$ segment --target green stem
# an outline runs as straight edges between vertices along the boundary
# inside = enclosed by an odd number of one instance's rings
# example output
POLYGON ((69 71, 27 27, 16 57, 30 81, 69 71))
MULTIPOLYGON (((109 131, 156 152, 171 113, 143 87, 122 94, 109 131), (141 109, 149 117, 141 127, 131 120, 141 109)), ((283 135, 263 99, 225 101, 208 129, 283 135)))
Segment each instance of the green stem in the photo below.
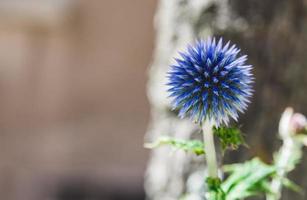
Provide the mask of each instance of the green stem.
POLYGON ((212 178, 218 178, 218 172, 217 163, 215 146, 214 142, 213 129, 213 123, 208 121, 206 121, 202 126, 203 135, 204 141, 204 145, 205 155, 207 163, 208 171, 208 176, 212 178))

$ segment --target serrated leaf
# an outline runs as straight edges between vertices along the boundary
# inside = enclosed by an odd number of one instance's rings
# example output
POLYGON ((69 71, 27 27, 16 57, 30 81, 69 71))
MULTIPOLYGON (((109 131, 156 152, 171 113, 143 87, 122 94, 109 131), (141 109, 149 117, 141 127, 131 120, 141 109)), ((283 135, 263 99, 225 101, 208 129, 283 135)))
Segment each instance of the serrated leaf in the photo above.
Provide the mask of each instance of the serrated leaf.
POLYGON ((144 145, 147 148, 155 148, 159 147, 163 145, 169 145, 176 149, 185 150, 183 151, 191 152, 195 153, 197 155, 201 155, 205 153, 204 150, 204 143, 198 140, 186 140, 178 139, 166 136, 161 136, 163 137, 158 138, 158 140, 152 143, 148 143, 144 145))
POLYGON ((232 127, 214 127, 213 132, 214 130, 214 134, 218 137, 222 147, 223 152, 224 151, 227 149, 236 150, 240 145, 244 145, 247 146, 241 132, 238 128, 232 127))
POLYGON ((271 191, 269 187, 269 181, 272 175, 276 172, 276 168, 272 166, 266 164, 261 161, 257 158, 251 160, 241 164, 235 164, 226 166, 226 167, 230 173, 229 177, 222 183, 222 189, 226 192, 227 200, 243 199, 248 197, 266 193, 271 191))

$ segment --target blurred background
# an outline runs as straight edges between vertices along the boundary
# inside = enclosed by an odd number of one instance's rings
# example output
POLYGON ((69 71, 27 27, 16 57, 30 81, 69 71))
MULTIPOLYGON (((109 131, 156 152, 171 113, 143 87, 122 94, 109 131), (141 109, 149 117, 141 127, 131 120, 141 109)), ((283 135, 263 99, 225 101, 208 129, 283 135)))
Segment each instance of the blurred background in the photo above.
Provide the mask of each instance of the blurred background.
POLYGON ((1 199, 10 200, 70 200, 87 199, 94 200, 144 199, 143 184, 143 177, 148 153, 143 148, 143 140, 149 117, 149 108, 146 97, 147 67, 150 63, 154 40, 153 19, 156 4, 155 0, 110 1, 44 0, 0 0, 0 179, 0 189, 1 199))

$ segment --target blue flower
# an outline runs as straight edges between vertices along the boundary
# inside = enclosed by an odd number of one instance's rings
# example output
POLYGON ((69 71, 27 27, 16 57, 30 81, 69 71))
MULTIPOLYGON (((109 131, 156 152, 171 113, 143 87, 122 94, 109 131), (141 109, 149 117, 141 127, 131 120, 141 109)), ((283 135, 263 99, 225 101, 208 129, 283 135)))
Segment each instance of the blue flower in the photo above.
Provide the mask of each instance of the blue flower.
POLYGON ((179 118, 189 117, 199 123, 201 123, 206 120, 213 121, 217 127, 221 124, 228 125, 230 117, 237 120, 238 116, 238 112, 242 112, 247 108, 247 104, 252 94, 253 75, 251 73, 252 66, 245 64, 247 57, 246 55, 240 56, 238 55, 240 51, 235 45, 230 45, 230 41, 224 46, 221 38, 217 43, 215 38, 197 41, 194 45, 188 46, 186 51, 179 53, 181 58, 175 58, 176 63, 172 65, 168 74, 169 97, 173 98, 172 104, 173 108, 179 111, 179 118))

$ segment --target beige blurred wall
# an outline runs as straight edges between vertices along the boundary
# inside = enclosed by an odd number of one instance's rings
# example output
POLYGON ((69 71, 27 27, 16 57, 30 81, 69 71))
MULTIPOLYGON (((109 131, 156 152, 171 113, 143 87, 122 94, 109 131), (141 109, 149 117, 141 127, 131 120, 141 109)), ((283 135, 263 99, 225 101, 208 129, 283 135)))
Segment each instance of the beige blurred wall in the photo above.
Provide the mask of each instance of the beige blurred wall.
POLYGON ((7 0, 0 3, 0 53, 0 178, 0 192, 7 199, 24 199, 24 194, 33 195, 32 185, 43 183, 46 177, 69 176, 77 175, 96 177, 114 182, 141 184, 147 155, 142 146, 149 115, 148 103, 146 97, 146 76, 153 46, 153 17, 156 4, 156 0, 106 1, 42 1, 28 0, 24 3, 11 3, 7 0))

